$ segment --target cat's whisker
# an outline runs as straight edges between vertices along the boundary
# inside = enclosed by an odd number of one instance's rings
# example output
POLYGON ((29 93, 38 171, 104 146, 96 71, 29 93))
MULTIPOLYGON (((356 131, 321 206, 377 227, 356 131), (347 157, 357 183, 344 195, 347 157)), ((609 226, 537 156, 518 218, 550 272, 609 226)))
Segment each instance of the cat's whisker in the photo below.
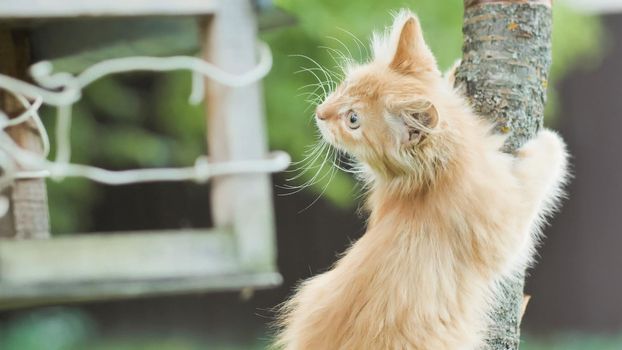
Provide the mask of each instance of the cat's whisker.
MULTIPOLYGON (((287 196, 295 194, 300 192, 320 182, 326 178, 330 173, 330 171, 326 172, 320 177, 312 183, 307 184, 307 183, 300 185, 287 185, 279 186, 279 188, 287 190, 293 190, 292 192, 284 193, 279 194, 279 196, 287 196)), ((330 168, 330 170, 335 170, 332 168, 330 168)))
POLYGON ((314 87, 314 90, 312 91, 316 91, 320 88, 320 84, 316 83, 312 84, 308 84, 297 89, 297 91, 299 91, 312 87, 314 87))
MULTIPOLYGON (((321 66, 316 62, 317 67, 304 67, 305 69, 309 69, 317 71, 321 71, 324 75, 324 73, 328 73, 327 79, 330 79, 331 82, 333 80, 330 78, 335 78, 339 79, 342 78, 338 75, 339 74, 331 69, 321 66)), ((298 74, 303 72, 305 71, 301 69, 293 73, 298 74)), ((328 48, 326 47, 319 47, 322 48, 328 48)))
POLYGON ((313 75, 318 81, 324 95, 324 96, 328 96, 329 92, 329 91, 326 90, 325 85, 329 85, 329 87, 330 89, 330 85, 325 82, 321 81, 321 80, 317 74, 315 73, 313 69, 306 68, 302 68, 302 70, 307 72, 313 75))
POLYGON ((306 68, 302 67, 299 71, 295 72, 295 74, 305 73, 309 73, 316 79, 317 83, 309 84, 298 89, 299 90, 303 89, 307 87, 314 87, 316 88, 310 92, 318 95, 320 95, 316 93, 321 90, 323 96, 327 96, 327 92, 326 85, 330 91, 331 87, 331 83, 328 81, 322 81, 319 76, 313 71, 318 69, 314 68, 306 68))
POLYGON ((333 166, 338 169, 346 173, 354 174, 358 174, 359 172, 353 166, 352 168, 352 164, 345 162, 343 163, 350 167, 351 168, 345 168, 341 166, 343 153, 341 151, 334 149, 334 153, 333 166))
POLYGON ((324 96, 323 96, 317 92, 318 88, 316 88, 316 90, 308 92, 297 94, 296 97, 304 97, 304 101, 308 104, 305 108, 304 112, 308 112, 309 108, 315 107, 321 103, 324 99, 324 96))
MULTIPOLYGON (((314 69, 318 69, 322 71, 324 73, 335 73, 321 65, 315 60, 307 56, 301 56, 305 58, 315 65, 318 68, 312 68, 314 69)), ((325 76, 327 77, 325 78, 330 79, 330 76, 328 75, 325 76)))
MULTIPOLYGON (((326 46, 321 46, 320 48, 326 49, 328 53, 331 58, 335 64, 336 68, 343 73, 344 71, 344 67, 353 62, 353 59, 344 55, 342 52, 334 48, 326 46)), ((341 80, 343 79, 338 79, 341 80)))
POLYGON ((321 85, 326 85, 326 83, 311 83, 298 88, 297 91, 304 91, 305 89, 312 88, 315 90, 320 88, 321 85))
POLYGON ((332 72, 337 81, 343 81, 345 71, 344 67, 352 63, 353 62, 352 58, 347 57, 340 51, 334 48, 326 46, 320 46, 320 48, 327 50, 328 54, 331 58, 335 64, 335 68, 342 73, 332 72))
POLYGON ((345 55, 342 51, 337 49, 333 47, 325 46, 320 46, 320 48, 326 49, 336 65, 337 69, 338 67, 343 73, 343 65, 344 65, 348 62, 352 61, 352 58, 345 55), (336 54, 337 58, 335 56, 336 54))
POLYGON ((341 73, 335 73, 336 76, 338 76, 338 81, 342 81, 345 77, 348 71, 348 67, 352 66, 356 63, 354 59, 343 54, 341 51, 331 47, 325 46, 320 47, 327 50, 329 55, 335 64, 335 68, 341 73), (334 56, 337 55, 337 57, 334 56))
MULTIPOLYGON (((305 174, 312 170, 317 169, 320 171, 323 166, 323 162, 318 165, 318 158, 325 152, 325 147, 321 147, 318 151, 314 151, 315 156, 312 154, 304 159, 302 163, 295 169, 289 170, 286 172, 291 173, 297 173, 291 177, 286 179, 286 181, 293 181, 301 177, 305 174)), ((312 182, 313 178, 317 175, 317 171, 312 178, 305 183, 299 186, 307 185, 307 183, 312 182)), ((293 186, 292 184, 287 186, 293 186)))
MULTIPOLYGON (((317 105, 316 101, 321 101, 323 97, 315 92, 308 92, 306 93, 302 93, 297 95, 297 97, 305 97, 305 102, 307 102, 310 104, 315 104, 317 105)), ((307 108, 309 107, 308 105, 307 108)))
MULTIPOLYGON (((314 98, 310 99, 305 99, 305 102, 307 102, 307 108, 306 106, 305 111, 306 113, 309 109, 310 108, 315 107, 320 104, 323 98, 322 96, 315 96, 314 98)), ((312 121, 313 119, 314 118, 309 119, 312 121)))
POLYGON ((358 37, 351 32, 343 28, 339 27, 337 27, 337 29, 347 34, 353 38, 359 50, 360 58, 360 60, 363 60, 362 53, 362 49, 365 53, 366 57, 369 57, 370 55, 368 48, 368 46, 363 43, 358 37))
MULTIPOLYGON (((297 56, 306 59, 315 65, 324 75, 327 80, 332 84, 334 83, 330 76, 324 67, 318 63, 318 62, 311 58, 307 56, 303 55, 295 55, 297 56)), ((315 74, 311 69, 309 72, 315 75, 315 74)), ((322 80, 316 75, 316 78, 320 81, 322 80)), ((327 97, 328 94, 325 90, 324 92, 327 97)), ((310 69, 312 68, 308 68, 306 69, 310 69)))
POLYGON ((315 164, 320 156, 323 154, 323 150, 315 151, 315 155, 312 154, 299 162, 296 167, 292 169, 286 170, 287 173, 294 173, 296 174, 291 176, 294 176, 285 180, 289 181, 295 180, 307 172, 312 169, 318 168, 319 164, 315 164))
POLYGON ((323 196, 331 182, 336 172, 335 168, 331 168, 330 174, 331 174, 328 180, 319 194, 311 203, 300 211, 297 213, 299 214, 305 211, 315 204, 319 199, 323 196))
MULTIPOLYGON (((291 165, 293 166, 297 166, 301 164, 305 164, 308 162, 309 158, 314 156, 317 152, 318 153, 320 148, 316 146, 311 149, 304 152, 303 155, 303 159, 296 161, 292 162, 291 165)), ((297 170, 287 169, 289 170, 285 170, 285 172, 291 172, 297 170)))
MULTIPOLYGON (((306 184, 313 184, 313 183, 323 168, 326 163, 328 159, 330 154, 329 149, 328 149, 324 147, 320 153, 318 154, 321 155, 326 149, 326 154, 320 166, 319 167, 318 172, 308 181, 304 184, 302 185, 309 186, 306 184)), ((293 181, 302 176, 306 171, 302 173, 294 176, 285 180, 289 181, 293 181)), ((316 159, 315 160, 314 158, 313 163, 315 163, 316 159)))
MULTIPOLYGON (((338 58, 337 60, 330 50, 330 47, 320 46, 319 48, 327 49, 328 53, 331 59, 338 65, 334 67, 338 69, 336 71, 323 66, 320 66, 318 62, 316 65, 320 68, 313 68, 316 70, 320 70, 323 72, 327 73, 327 80, 332 85, 332 89, 336 88, 336 82, 343 80, 343 75, 338 72, 343 70, 342 69, 338 62, 338 58)), ((348 60, 344 56, 343 59, 348 60)))
POLYGON ((354 57, 348 47, 348 46, 344 44, 341 40, 337 38, 332 36, 328 36, 327 38, 335 41, 341 45, 346 51, 348 53, 348 57, 354 57))
POLYGON ((312 98, 308 98, 304 100, 307 104, 307 108, 306 106, 304 112, 308 112, 309 108, 317 106, 318 104, 319 99, 321 99, 321 96, 309 96, 312 98))
POLYGON ((336 163, 333 163, 333 166, 339 170, 340 170, 346 173, 353 173, 353 172, 347 169, 340 166, 336 163))
POLYGON ((312 95, 310 94, 307 94, 303 95, 298 95, 298 97, 307 97, 303 100, 307 103, 307 105, 304 111, 307 112, 310 107, 314 107, 317 106, 318 103, 317 102, 321 100, 322 96, 320 96, 316 94, 312 95))
POLYGON ((310 57, 305 55, 299 54, 295 54, 297 55, 290 55, 290 57, 299 57, 304 59, 312 63, 318 68, 322 69, 323 67, 316 61, 310 57))
MULTIPOLYGON (((316 86, 317 87, 324 85, 328 85, 328 86, 332 85, 330 80, 326 80, 324 81, 320 81, 317 83, 308 84, 297 89, 299 90, 306 89, 304 88, 316 86)), ((311 68, 305 67, 301 67, 301 69, 295 72, 294 73, 294 74, 298 74, 307 72, 312 71, 319 71, 323 73, 324 75, 324 71, 320 69, 312 67, 311 68)))
POLYGON ((303 171, 295 177, 290 179, 285 179, 290 181, 295 179, 299 177, 310 169, 318 166, 313 165, 322 154, 324 151, 324 146, 314 148, 308 155, 306 155, 303 159, 292 164, 297 167, 293 169, 289 169, 285 171, 289 173, 303 171))
MULTIPOLYGON (((318 168, 318 170, 312 178, 304 183, 300 185, 291 185, 279 186, 280 188, 290 190, 295 190, 289 193, 279 194, 279 195, 283 196, 296 194, 303 190, 320 182, 326 178, 331 172, 326 172, 326 173, 318 178, 318 177, 322 172, 330 154, 329 150, 327 150, 326 155, 319 167, 315 166, 314 168, 318 168)), ((333 168, 330 169, 333 170, 333 168)))
POLYGON ((365 198, 364 197, 369 189, 365 182, 359 181, 360 182, 356 182, 355 185, 357 187, 357 191, 356 189, 357 194, 354 199, 354 200, 358 202, 363 200, 365 198))
MULTIPOLYGON (((310 108, 314 108, 321 104, 324 101, 325 97, 317 93, 313 92, 307 94, 307 98, 304 100, 307 104, 307 105, 304 110, 304 112, 308 112, 310 108)), ((315 113, 313 113, 309 119, 309 122, 312 122, 314 119, 315 113)))
POLYGON ((295 164, 303 163, 307 163, 310 158, 310 157, 314 157, 316 156, 323 151, 323 149, 325 146, 320 143, 318 143, 312 148, 311 148, 304 153, 302 154, 306 157, 302 160, 294 163, 295 164))
POLYGON ((323 96, 318 93, 319 87, 316 87, 316 89, 312 91, 304 92, 297 95, 298 96, 314 97, 319 98, 323 98, 323 96))
MULTIPOLYGON (((304 110, 305 113, 309 111, 309 109, 314 107, 318 105, 317 101, 318 101, 317 99, 313 100, 308 100, 308 99, 304 101, 308 104, 307 105, 304 110)), ((310 125, 313 120, 313 117, 308 119, 307 125, 310 125)))

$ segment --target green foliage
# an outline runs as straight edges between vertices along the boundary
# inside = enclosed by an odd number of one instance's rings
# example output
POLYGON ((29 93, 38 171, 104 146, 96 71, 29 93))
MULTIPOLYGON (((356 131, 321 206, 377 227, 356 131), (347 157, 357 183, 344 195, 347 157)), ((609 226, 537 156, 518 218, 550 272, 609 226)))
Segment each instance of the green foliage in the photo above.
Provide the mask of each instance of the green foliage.
POLYGON ((163 75, 160 80, 156 81, 156 87, 153 97, 155 105, 154 118, 155 127, 159 132, 169 135, 175 142, 172 152, 172 160, 177 164, 192 164, 198 155, 206 152, 205 135, 206 131, 205 120, 205 110, 203 105, 192 105, 187 102, 191 91, 191 74, 184 72, 174 72, 163 75))
MULTIPOLYGON (((98 198, 98 189, 93 183, 85 179, 67 179, 60 182, 51 179, 47 181, 48 201, 52 231, 61 234, 83 230, 89 226, 90 220, 89 214, 91 206, 98 198)), ((72 149, 72 161, 78 163, 91 164, 97 149, 99 133, 97 129, 97 125, 89 108, 85 108, 84 103, 80 103, 74 107, 72 122, 71 136, 74 147, 72 149)), ((56 140, 54 129, 56 118, 55 111, 51 109, 44 109, 42 115, 42 119, 48 132, 53 146, 56 140)), ((49 159, 54 159, 54 146, 49 159)))
MULTIPOLYGON (((190 75, 186 73, 171 73, 154 80, 155 88, 143 90, 120 76, 107 77, 96 82, 86 89, 83 98, 73 109, 71 136, 72 140, 72 161, 76 163, 104 166, 113 169, 119 169, 192 165, 198 155, 205 153, 203 106, 190 106, 187 101, 190 90, 190 75)), ((90 212, 103 188, 83 179, 71 178, 59 182, 49 179, 48 184, 51 223, 53 232, 62 234, 72 232, 89 230, 90 212)), ((45 109, 42 117, 50 134, 51 142, 55 144, 54 126, 56 117, 54 110, 45 109)))

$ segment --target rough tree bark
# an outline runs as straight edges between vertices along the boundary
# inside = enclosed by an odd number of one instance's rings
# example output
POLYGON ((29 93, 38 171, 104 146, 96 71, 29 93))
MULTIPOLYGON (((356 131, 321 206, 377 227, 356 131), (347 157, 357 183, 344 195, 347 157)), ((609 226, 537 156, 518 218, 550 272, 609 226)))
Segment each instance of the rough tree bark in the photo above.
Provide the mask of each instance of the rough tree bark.
MULTIPOLYGON (((504 150, 512 153, 541 128, 545 101, 548 74, 551 61, 551 35, 552 19, 551 0, 465 0, 463 32, 464 38, 462 63, 456 73, 456 85, 463 89, 475 110, 481 115, 493 120, 496 124, 498 133, 511 133, 504 150)), ((519 281, 505 281, 493 313, 494 324, 488 335, 486 350, 514 350, 519 348, 520 338, 520 321, 522 316, 524 277, 519 281)))

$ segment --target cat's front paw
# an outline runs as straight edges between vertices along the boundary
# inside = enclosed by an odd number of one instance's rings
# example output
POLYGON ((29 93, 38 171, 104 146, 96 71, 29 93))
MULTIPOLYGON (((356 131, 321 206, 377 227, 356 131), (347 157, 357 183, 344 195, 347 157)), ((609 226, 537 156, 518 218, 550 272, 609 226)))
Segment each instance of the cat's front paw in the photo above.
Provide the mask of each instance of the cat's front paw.
POLYGON ((519 149, 517 156, 518 163, 515 169, 515 173, 519 179, 524 189, 524 195, 538 203, 546 203, 541 211, 548 211, 557 206, 559 197, 563 197, 563 185, 569 180, 568 169, 568 155, 564 141, 556 132, 548 129, 542 129, 536 136, 519 149))
POLYGON ((561 172, 566 172, 568 154, 566 148, 566 144, 558 133, 549 129, 543 128, 538 133, 536 137, 527 142, 518 152, 517 156, 525 160, 531 159, 533 163, 529 166, 540 166, 561 172))

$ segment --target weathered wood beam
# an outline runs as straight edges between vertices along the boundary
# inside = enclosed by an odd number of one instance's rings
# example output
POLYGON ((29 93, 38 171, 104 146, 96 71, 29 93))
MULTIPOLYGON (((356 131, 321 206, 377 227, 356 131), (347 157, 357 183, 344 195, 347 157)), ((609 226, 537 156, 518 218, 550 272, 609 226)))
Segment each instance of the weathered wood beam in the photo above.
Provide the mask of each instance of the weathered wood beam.
MULTIPOLYGON (((266 269, 276 270, 276 247, 271 179, 269 173, 256 175, 234 175, 212 179, 212 213, 216 227, 231 226, 236 234, 238 254, 243 265, 252 266, 261 266, 266 269)), ((268 148, 261 83, 257 82, 244 87, 228 87, 207 78, 206 108, 207 114, 208 152, 212 161, 220 161, 254 159, 263 159, 268 152, 268 148)), ((203 45, 203 57, 220 68, 231 73, 243 74, 257 65, 257 25, 252 0, 229 0, 221 6, 216 14, 205 21, 203 28, 204 40, 203 45)))
MULTIPOLYGON (((8 213, 0 219, 0 238, 13 238, 17 239, 38 238, 49 238, 49 222, 45 181, 41 179, 33 179, 31 180, 19 180, 2 194, 10 198, 10 208, 8 213)), ((18 30, 12 30, 5 27, 0 27, 0 73, 27 81, 27 69, 30 63, 30 52, 27 34, 18 30)), ((36 152, 42 152, 40 138, 32 120, 7 129, 8 133, 18 145, 25 149, 36 152)), ((3 89, 0 93, 0 109, 10 117, 15 117, 24 110, 23 106, 19 103, 13 95, 3 89)))
POLYGON ((276 286, 281 282, 280 274, 262 269, 258 266, 253 268, 243 267, 238 258, 234 236, 229 229, 208 229, 203 230, 105 233, 66 236, 48 240, 6 240, 0 246, 0 308, 12 308, 26 305, 93 300, 125 298, 152 295, 238 289, 249 287, 256 288, 276 286))
POLYGON ((144 16, 203 15, 213 13, 223 1, 215 0, 178 0, 174 1, 162 0, 65 0, 50 1, 29 0, 22 0, 18 1, 0 1, 0 19, 27 19, 56 18, 120 16, 144 16))

